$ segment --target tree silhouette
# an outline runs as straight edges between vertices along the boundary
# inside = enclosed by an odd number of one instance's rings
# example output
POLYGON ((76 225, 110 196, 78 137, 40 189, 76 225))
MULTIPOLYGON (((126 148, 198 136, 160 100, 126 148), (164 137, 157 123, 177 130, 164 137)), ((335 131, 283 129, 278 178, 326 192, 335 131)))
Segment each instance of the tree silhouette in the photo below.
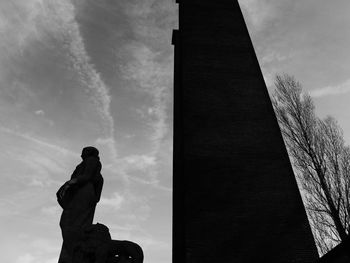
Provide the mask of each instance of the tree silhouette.
POLYGON ((345 145, 342 131, 336 120, 332 117, 321 119, 315 115, 315 108, 311 96, 302 91, 302 85, 289 75, 277 75, 275 79, 275 91, 272 98, 274 108, 287 149, 300 185, 317 246, 321 254, 325 253, 341 241, 345 240, 349 231, 350 201, 350 148, 345 145))

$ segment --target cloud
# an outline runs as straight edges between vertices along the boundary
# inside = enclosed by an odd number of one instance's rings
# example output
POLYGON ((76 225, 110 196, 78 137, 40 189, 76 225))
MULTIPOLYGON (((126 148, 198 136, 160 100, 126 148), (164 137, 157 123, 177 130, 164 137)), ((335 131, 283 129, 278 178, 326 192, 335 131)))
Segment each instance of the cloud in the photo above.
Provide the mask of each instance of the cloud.
MULTIPOLYGON (((141 184, 156 187, 159 183, 158 174, 160 165, 164 165, 158 161, 164 153, 163 145, 168 138, 172 123, 169 121, 172 108, 172 95, 171 90, 173 76, 172 65, 172 53, 168 53, 164 54, 155 50, 150 46, 140 43, 134 42, 127 47, 127 51, 131 57, 129 61, 123 68, 123 77, 135 83, 134 90, 138 94, 147 96, 152 100, 138 109, 139 115, 147 125, 148 129, 148 134, 147 138, 150 142, 151 147, 146 155, 134 155, 128 156, 120 161, 124 163, 125 171, 133 181, 141 184)), ((168 169, 172 169, 169 164, 168 169)))
POLYGON ((145 252, 146 250, 150 249, 165 250, 169 250, 171 249, 171 245, 169 243, 155 239, 155 238, 148 236, 138 236, 136 238, 141 246, 142 246, 145 252))
POLYGON ((53 205, 55 206, 46 206, 41 208, 41 212, 45 215, 52 217, 59 218, 59 216, 61 212, 61 210, 59 206, 57 205, 53 205))
POLYGON ((131 240, 137 243, 142 247, 144 251, 155 250, 164 250, 171 249, 171 245, 168 243, 158 239, 154 237, 145 231, 138 225, 132 224, 128 224, 123 226, 112 223, 108 225, 112 238, 113 239, 120 239, 131 240))
POLYGON ((34 186, 48 186, 57 184, 56 179, 67 173, 66 172, 73 164, 74 160, 78 158, 79 154, 58 145, 46 142, 31 135, 12 130, 4 127, 0 127, 0 132, 4 133, 2 137, 6 136, 8 142, 16 141, 16 144, 4 145, 7 153, 5 157, 8 159, 6 166, 3 166, 2 172, 6 172, 5 168, 11 170, 8 170, 10 178, 19 178, 23 181, 24 180, 29 181, 29 185, 34 186))
MULTIPOLYGON (((35 93, 34 93, 28 88, 28 84, 24 83, 24 82, 17 79, 12 81, 7 85, 4 85, 1 89, 0 93, 3 100, 4 100, 2 104, 6 104, 10 103, 11 105, 11 110, 17 110, 26 109, 27 106, 31 103, 35 101, 36 97, 35 93)), ((7 78, 5 76, 1 76, 2 80, 7 78)), ((4 74, 5 70, 0 73, 0 74, 4 74)), ((4 109, 4 105, 2 105, 1 108, 4 109)))
POLYGON ((59 248, 56 243, 57 242, 52 242, 52 240, 51 239, 43 238, 37 238, 33 240, 32 240, 30 244, 30 245, 32 249, 40 252, 40 254, 49 253, 54 253, 58 252, 59 248))
POLYGON ((314 97, 315 98, 323 97, 333 95, 338 95, 345 94, 350 92, 350 79, 349 79, 344 82, 338 85, 332 86, 327 86, 319 89, 315 89, 310 91, 310 96, 314 97))
POLYGON ((173 189, 172 188, 160 185, 158 180, 145 180, 138 178, 133 177, 129 179, 137 183, 148 187, 151 187, 157 190, 160 190, 165 192, 172 193, 173 189))
POLYGON ((104 193, 98 205, 97 214, 96 218, 103 218, 107 226, 111 225, 108 223, 116 224, 123 227, 131 225, 135 227, 139 225, 143 221, 147 220, 150 216, 151 208, 149 204, 149 197, 145 196, 148 190, 144 190, 140 189, 138 193, 133 190, 135 190, 133 187, 132 191, 126 191, 114 192, 106 198, 104 193))
POLYGON ((159 164, 156 157, 154 153, 147 154, 143 154, 137 155, 138 154, 130 155, 118 159, 115 163, 109 166, 105 167, 107 169, 112 172, 120 174, 124 178, 125 186, 130 186, 130 180, 136 181, 136 182, 144 184, 156 184, 158 183, 156 170, 159 164))
POLYGON ((20 161, 25 165, 35 171, 39 174, 43 176, 44 175, 49 175, 47 174, 55 175, 62 174, 66 173, 66 168, 64 164, 63 166, 60 160, 56 160, 54 157, 46 156, 41 153, 40 153, 30 150, 25 153, 21 153, 23 154, 18 156, 17 157, 16 159, 20 161))
POLYGON ((154 143, 154 152, 158 151, 159 143, 167 133, 169 129, 167 122, 168 115, 167 114, 167 110, 169 106, 171 97, 170 88, 172 77, 172 59, 169 57, 161 59, 162 54, 154 51, 149 47, 140 43, 135 43, 128 46, 128 50, 131 55, 131 60, 127 65, 123 67, 124 78, 135 81, 138 92, 142 92, 151 96, 153 101, 151 106, 146 109, 147 114, 143 111, 143 116, 148 119, 149 124, 153 131, 150 138, 154 143))
POLYGON ((105 149, 108 154, 103 154, 103 158, 106 162, 107 163, 112 163, 116 161, 118 157, 118 154, 116 148, 116 142, 114 138, 112 137, 108 137, 110 138, 96 138, 98 139, 94 142, 102 155, 103 150, 102 152, 101 150, 105 149))
POLYGON ((278 62, 279 63, 289 59, 291 59, 294 57, 295 53, 289 53, 289 54, 285 52, 278 52, 274 50, 272 50, 265 54, 264 54, 260 62, 262 65, 263 66, 266 64, 270 63, 274 63, 278 62))
MULTIPOLYGON (((116 148, 114 140, 114 120, 110 112, 111 96, 108 88, 104 82, 100 74, 92 63, 84 42, 76 17, 76 11, 70 0, 54 1, 28 0, 26 1, 10 1, 12 4, 0 3, 0 23, 0 37, 2 41, 1 48, 0 57, 4 67, 8 64, 8 59, 21 58, 21 54, 25 51, 33 52, 32 45, 39 45, 48 46, 54 52, 64 53, 66 62, 64 66, 68 66, 70 71, 78 77, 80 83, 79 88, 83 89, 90 99, 91 104, 93 104, 100 118, 101 123, 100 127, 101 137, 109 140, 112 145, 110 148, 113 156, 116 152, 116 148)), ((18 105, 27 105, 30 101, 33 105, 33 96, 28 96, 24 93, 30 91, 24 84, 16 80, 10 90, 7 88, 9 95, 11 95, 18 105)), ((42 110, 36 110, 35 114, 43 117, 46 113, 42 110)), ((51 121, 47 120, 52 127, 55 124, 51 121)))
POLYGON ((5 127, 0 126, 0 132, 3 132, 11 135, 16 136, 29 141, 38 145, 42 147, 48 148, 61 155, 68 157, 77 157, 79 154, 72 151, 66 148, 45 141, 37 138, 34 136, 27 133, 22 132, 5 127))
POLYGON ((31 263, 35 262, 36 258, 36 257, 29 253, 26 253, 26 254, 19 256, 17 260, 16 259, 16 263, 31 263))
POLYGON ((118 193, 116 191, 115 194, 114 192, 110 198, 102 197, 99 203, 100 206, 107 208, 111 208, 115 210, 119 210, 124 202, 124 197, 118 193))
POLYGON ((116 149, 114 137, 115 128, 114 127, 114 120, 110 112, 111 97, 109 93, 109 90, 92 63, 90 58, 86 50, 84 40, 79 29, 79 25, 75 19, 75 10, 73 5, 68 1, 60 1, 55 3, 53 11, 47 13, 46 19, 52 22, 49 25, 49 29, 54 31, 54 32, 66 49, 68 53, 68 57, 72 64, 73 69, 77 72, 82 85, 90 95, 93 102, 96 106, 104 125, 103 135, 104 134, 103 140, 108 140, 112 146, 111 150, 114 157, 116 154, 116 149))
POLYGON ((273 2, 277 2, 275 1, 261 0, 239 0, 239 3, 241 7, 244 14, 246 14, 245 18, 246 22, 252 25, 254 30, 258 31, 264 28, 268 22, 278 15, 278 10, 273 2))
POLYGON ((25 1, 2 1, 0 4, 0 34, 1 42, 0 46, 2 50, 1 55, 7 54, 9 56, 16 54, 19 54, 23 52, 23 47, 25 47, 29 41, 35 38, 41 37, 38 29, 35 24, 35 20, 40 12, 42 11, 42 0, 29 0, 25 1))
POLYGON ((11 198, 0 198, 0 216, 14 216, 18 214, 18 204, 11 198))
POLYGON ((171 36, 171 31, 169 28, 177 28, 177 16, 176 12, 177 6, 174 2, 169 1, 151 0, 147 0, 140 2, 128 2, 125 12, 130 18, 132 30, 137 37, 137 41, 130 42, 124 50, 129 56, 128 62, 122 69, 125 79, 134 80, 136 88, 139 92, 147 93, 153 99, 152 104, 142 110, 148 114, 144 114, 152 130, 151 140, 154 144, 153 152, 157 154, 161 142, 169 131, 168 115, 171 104, 172 94, 171 92, 173 68, 173 50, 170 44, 171 36))
POLYGON ((152 0, 146 0, 142 1, 128 1, 125 10, 126 14, 131 18, 133 30, 138 36, 140 39, 154 46, 166 48, 165 47, 171 48, 170 42, 172 33, 171 28, 176 28, 178 23, 177 11, 178 5, 174 1, 152 0))
MULTIPOLYGON (((159 165, 158 158, 152 153, 147 154, 136 154, 128 155, 122 158, 118 158, 115 162, 103 165, 103 173, 108 180, 112 181, 118 185, 120 191, 127 193, 128 191, 132 191, 130 188, 131 181, 132 182, 146 186, 157 187, 158 182, 157 175, 157 168, 159 165)), ((139 195, 141 193, 136 191, 135 195, 139 195)))
POLYGON ((35 238, 31 240, 26 240, 29 238, 25 238, 20 244, 16 244, 19 248, 17 252, 17 256, 16 263, 46 263, 57 262, 60 248, 59 243, 51 239, 43 238, 35 238), (25 247, 21 248, 24 244, 22 243, 25 242, 25 247))
POLYGON ((131 155, 124 158, 123 157, 123 161, 125 161, 127 165, 127 169, 136 169, 143 170, 153 166, 156 165, 156 159, 154 156, 148 155, 131 155))
POLYGON ((35 111, 35 114, 40 116, 44 116, 45 114, 46 113, 42 110, 39 110, 35 111))

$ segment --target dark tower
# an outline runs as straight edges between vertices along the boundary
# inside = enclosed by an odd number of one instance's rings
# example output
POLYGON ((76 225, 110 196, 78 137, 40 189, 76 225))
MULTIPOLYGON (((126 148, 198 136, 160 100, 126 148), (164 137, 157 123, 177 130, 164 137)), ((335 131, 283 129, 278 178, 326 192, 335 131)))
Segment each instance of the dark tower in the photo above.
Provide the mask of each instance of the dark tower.
POLYGON ((174 202, 173 243, 174 263, 219 263, 266 262, 273 263, 294 262, 303 263, 316 261, 318 256, 303 204, 263 78, 238 2, 234 0, 185 0, 179 1, 179 30, 174 31, 173 40, 175 47, 174 110, 174 202))

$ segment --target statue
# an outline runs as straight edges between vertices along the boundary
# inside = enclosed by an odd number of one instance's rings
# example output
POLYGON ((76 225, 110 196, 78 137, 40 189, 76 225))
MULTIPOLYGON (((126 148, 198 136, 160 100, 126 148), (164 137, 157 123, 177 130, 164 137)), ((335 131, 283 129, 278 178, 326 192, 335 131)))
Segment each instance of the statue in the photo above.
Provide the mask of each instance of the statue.
POLYGON ((112 240, 108 228, 102 224, 92 224, 96 206, 100 199, 104 180, 101 174, 102 167, 99 156, 99 151, 94 147, 90 146, 83 148, 81 156, 82 161, 76 168, 72 174, 71 179, 62 185, 56 194, 58 202, 63 209, 60 221, 60 226, 63 239, 62 247, 58 263, 121 263, 125 262, 136 263, 143 263, 143 252, 140 246, 130 241, 126 241, 112 240))
POLYGON ((109 230, 105 225, 98 223, 85 228, 81 241, 76 245, 73 254, 73 263, 78 263, 142 263, 144 258, 142 250, 140 246, 133 242, 124 240, 112 240, 110 235, 109 230))
POLYGON ((72 263, 72 257, 73 249, 82 236, 82 228, 92 225, 96 205, 100 198, 103 185, 103 178, 100 172, 102 167, 99 156, 99 151, 94 147, 89 146, 84 148, 81 155, 82 161, 76 168, 71 176, 71 179, 64 184, 59 190, 56 195, 59 203, 62 206, 63 210, 60 221, 60 226, 63 239, 63 243, 59 260, 59 263, 72 263))

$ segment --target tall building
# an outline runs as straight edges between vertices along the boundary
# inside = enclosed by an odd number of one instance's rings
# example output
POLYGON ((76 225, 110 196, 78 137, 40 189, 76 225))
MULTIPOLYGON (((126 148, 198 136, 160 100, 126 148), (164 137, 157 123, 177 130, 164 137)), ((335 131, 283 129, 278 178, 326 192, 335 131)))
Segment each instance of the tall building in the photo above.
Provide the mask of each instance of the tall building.
POLYGON ((179 0, 179 30, 174 31, 173 42, 175 49, 174 97, 174 182, 173 263, 240 263, 244 262, 295 263, 314 262, 318 257, 316 248, 302 201, 266 87, 238 2, 234 0, 179 0))

